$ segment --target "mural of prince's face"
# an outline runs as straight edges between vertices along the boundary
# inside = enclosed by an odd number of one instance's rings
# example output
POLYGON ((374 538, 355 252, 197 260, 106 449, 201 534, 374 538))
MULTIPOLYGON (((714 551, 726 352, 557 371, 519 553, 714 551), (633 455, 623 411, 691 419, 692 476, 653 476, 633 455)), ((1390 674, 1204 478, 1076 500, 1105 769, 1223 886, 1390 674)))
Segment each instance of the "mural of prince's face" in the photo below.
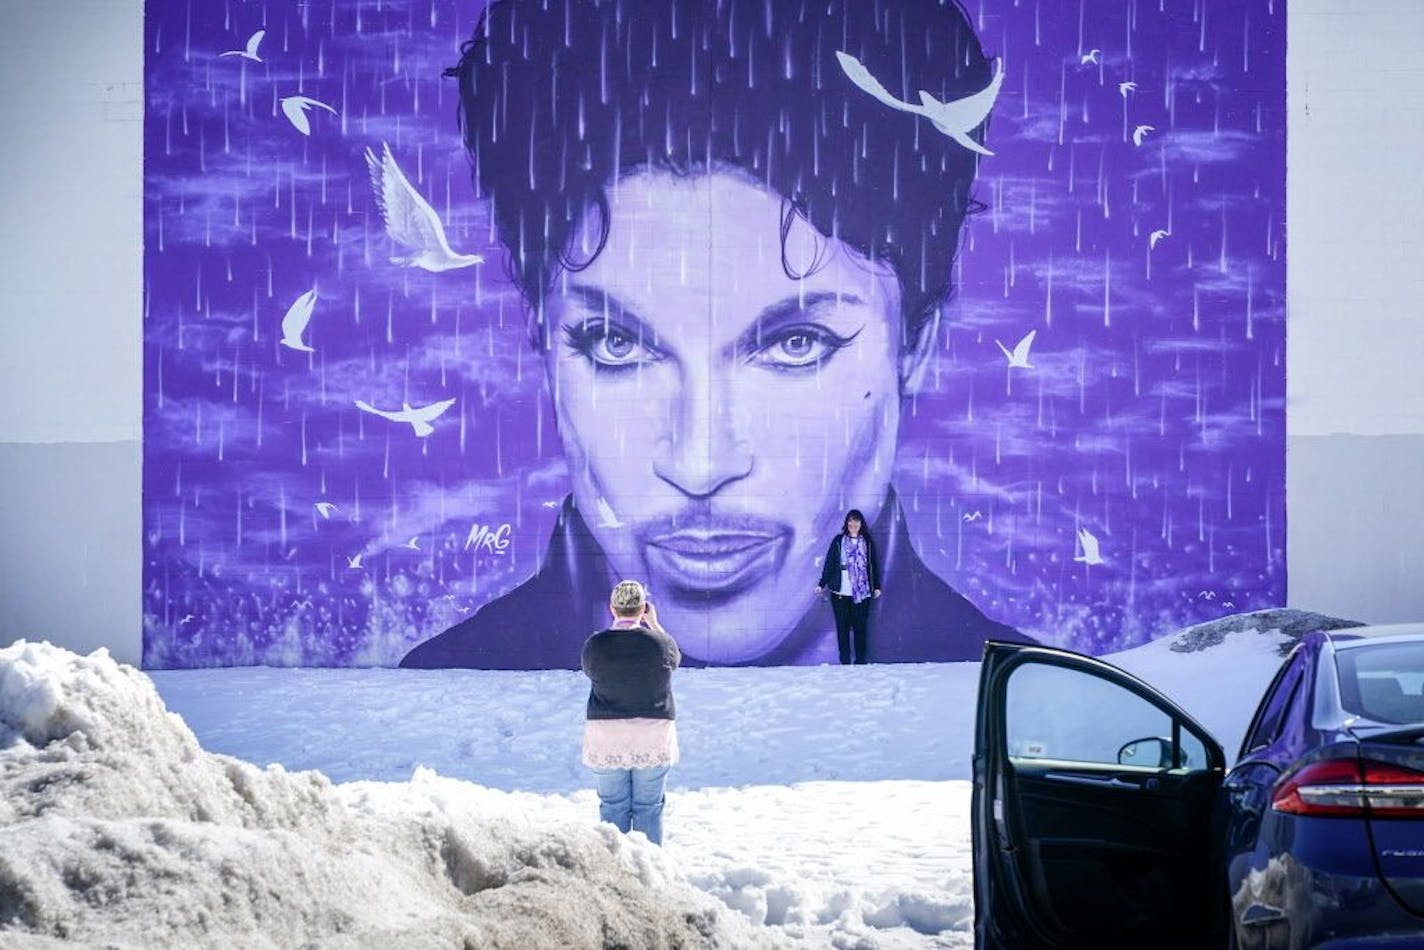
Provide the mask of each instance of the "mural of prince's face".
POLYGON ((710 662, 747 662, 774 650, 811 606, 820 571, 817 561, 849 500, 879 512, 893 465, 902 381, 916 354, 905 354, 894 276, 838 242, 826 242, 799 218, 791 220, 784 253, 807 267, 821 254, 823 264, 802 280, 789 277, 781 265, 780 200, 756 182, 729 170, 685 178, 649 171, 623 180, 612 203, 607 244, 592 265, 567 279, 549 306, 551 341, 545 357, 578 510, 596 513, 589 527, 616 574, 649 578, 665 624, 684 633, 688 652, 710 662))
POLYGON ((617 579, 643 580, 690 664, 801 664, 837 661, 833 610, 815 591, 847 510, 863 511, 883 594, 870 607, 867 659, 878 662, 977 660, 985 639, 1038 640, 1101 654, 1222 614, 1278 605, 1284 597, 1284 3, 1101 3, 923 0, 272 0, 262 6, 151 0, 145 6, 144 665, 155 668, 243 664, 517 668, 574 667, 617 579))
POLYGON ((878 660, 970 657, 987 636, 1027 639, 987 618, 927 571, 909 544, 891 487, 902 403, 924 368, 982 144, 977 140, 999 86, 963 14, 931 0, 902 2, 895 14, 917 24, 922 42, 901 45, 869 6, 834 3, 826 20, 812 22, 764 2, 648 2, 625 4, 495 4, 459 68, 466 140, 530 309, 573 489, 563 520, 567 539, 535 580, 407 656, 406 666, 514 664, 500 630, 545 629, 572 620, 562 652, 585 633, 596 594, 618 576, 647 578, 666 624, 692 659, 713 663, 820 662, 835 659, 831 612, 817 601, 821 556, 850 506, 864 510, 882 533, 885 598, 870 656, 878 660), (940 132, 891 98, 872 74, 912 73, 939 109, 940 132))

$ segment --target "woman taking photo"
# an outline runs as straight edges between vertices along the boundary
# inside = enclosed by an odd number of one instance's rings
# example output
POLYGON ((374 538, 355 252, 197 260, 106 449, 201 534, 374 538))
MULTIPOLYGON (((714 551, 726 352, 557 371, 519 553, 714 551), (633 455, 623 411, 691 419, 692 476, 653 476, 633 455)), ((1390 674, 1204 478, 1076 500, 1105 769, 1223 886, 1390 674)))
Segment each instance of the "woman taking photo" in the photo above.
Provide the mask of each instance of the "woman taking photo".
POLYGON ((601 820, 615 825, 621 832, 642 831, 653 844, 661 845, 666 776, 679 757, 670 677, 682 661, 679 647, 658 621, 656 609, 647 596, 646 588, 638 581, 624 580, 614 587, 610 597, 611 626, 590 636, 583 647, 581 666, 591 683, 583 745, 583 762, 595 772, 601 820))
POLYGON ((829 590, 836 625, 840 663, 845 664, 863 664, 867 662, 867 632, 871 600, 881 596, 879 562, 874 543, 865 527, 865 518, 859 510, 853 508, 845 516, 842 532, 832 540, 824 559, 820 583, 816 589, 818 595, 824 590, 829 590))

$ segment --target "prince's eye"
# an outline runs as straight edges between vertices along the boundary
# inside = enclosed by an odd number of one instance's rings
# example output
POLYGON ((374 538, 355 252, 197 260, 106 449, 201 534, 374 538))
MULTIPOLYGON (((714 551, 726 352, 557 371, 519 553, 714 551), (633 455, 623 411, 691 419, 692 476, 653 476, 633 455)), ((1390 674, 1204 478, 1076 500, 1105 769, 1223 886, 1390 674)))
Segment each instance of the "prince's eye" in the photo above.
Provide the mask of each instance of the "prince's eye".
POLYGON ((806 324, 788 327, 777 331, 768 338, 764 339, 760 348, 750 354, 749 362, 780 370, 791 370, 817 366, 830 358, 833 354, 853 341, 860 331, 848 336, 842 336, 821 325, 806 324))
POLYGON ((640 341, 635 334, 616 324, 600 320, 574 325, 565 325, 564 330, 566 344, 575 352, 589 360, 597 370, 618 371, 661 359, 661 354, 653 347, 640 341))

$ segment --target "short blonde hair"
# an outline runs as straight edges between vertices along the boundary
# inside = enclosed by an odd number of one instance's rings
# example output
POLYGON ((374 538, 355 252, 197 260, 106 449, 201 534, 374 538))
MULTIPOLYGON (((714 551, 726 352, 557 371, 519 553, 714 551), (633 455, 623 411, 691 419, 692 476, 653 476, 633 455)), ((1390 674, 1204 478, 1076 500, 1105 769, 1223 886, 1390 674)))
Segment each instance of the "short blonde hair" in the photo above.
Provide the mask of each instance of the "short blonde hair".
POLYGON ((623 580, 613 588, 610 598, 610 606, 617 615, 624 617, 632 617, 640 615, 646 603, 646 592, 644 586, 636 580, 623 580))

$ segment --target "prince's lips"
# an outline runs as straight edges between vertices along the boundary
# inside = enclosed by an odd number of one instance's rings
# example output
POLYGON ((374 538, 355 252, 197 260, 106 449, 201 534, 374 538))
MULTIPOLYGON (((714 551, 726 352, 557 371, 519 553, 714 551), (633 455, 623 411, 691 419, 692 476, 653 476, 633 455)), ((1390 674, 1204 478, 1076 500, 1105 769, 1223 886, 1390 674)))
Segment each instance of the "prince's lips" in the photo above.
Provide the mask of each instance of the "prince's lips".
POLYGON ((784 558, 789 539, 788 532, 688 528, 647 538, 645 554, 650 569, 675 586, 690 592, 724 592, 752 586, 755 582, 778 568, 784 558))

